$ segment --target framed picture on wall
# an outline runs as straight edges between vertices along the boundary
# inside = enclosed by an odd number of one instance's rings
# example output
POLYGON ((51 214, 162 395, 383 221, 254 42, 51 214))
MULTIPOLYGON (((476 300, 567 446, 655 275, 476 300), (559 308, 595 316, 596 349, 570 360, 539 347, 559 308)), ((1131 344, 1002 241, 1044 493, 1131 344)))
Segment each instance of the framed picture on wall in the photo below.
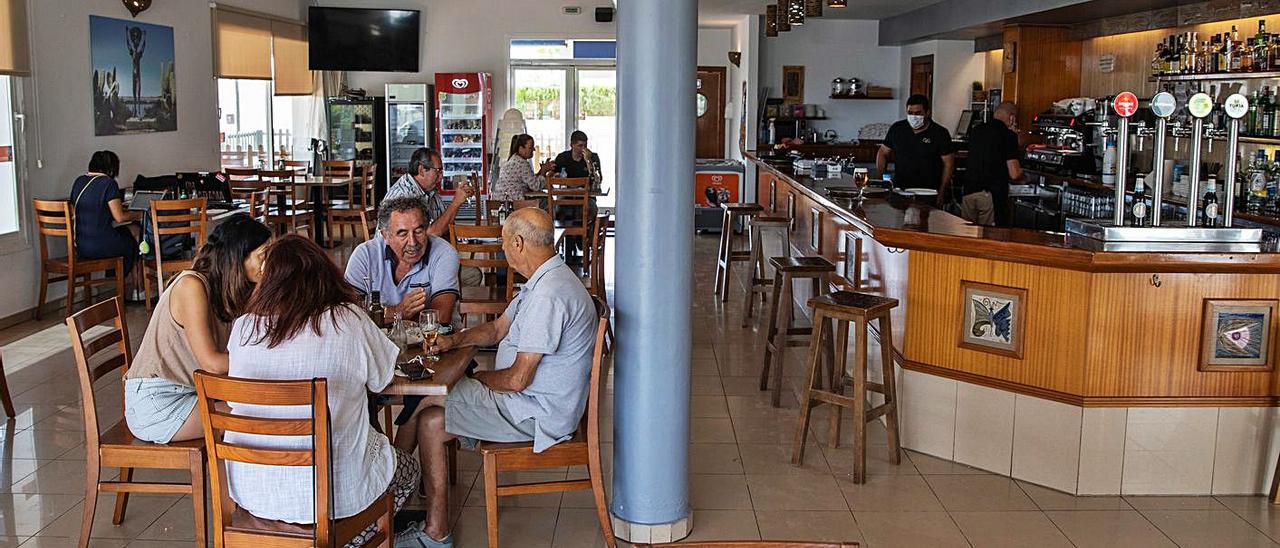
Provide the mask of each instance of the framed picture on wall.
POLYGON ((175 56, 173 27, 98 16, 90 16, 89 37, 92 78, 94 127, 96 136, 177 131, 175 56))
POLYGON ((783 79, 782 86, 783 102, 787 104, 804 102, 804 91, 805 67, 797 65, 787 65, 783 67, 783 79))
POLYGON ((1201 348, 1198 371, 1271 371, 1273 367, 1271 363, 1273 339, 1273 318, 1277 305, 1277 300, 1205 299, 1203 308, 1201 348))
POLYGON ((959 347, 1021 359, 1023 355, 1025 316, 1027 289, 1002 286, 965 280, 961 280, 961 314, 959 347))
POLYGON ((811 236, 810 246, 814 253, 820 255, 822 254, 821 244, 822 236, 822 212, 816 208, 811 208, 810 217, 810 226, 811 236))
POLYGON ((862 240, 854 230, 845 230, 842 236, 843 248, 841 252, 842 263, 841 275, 856 289, 861 288, 861 272, 862 240))

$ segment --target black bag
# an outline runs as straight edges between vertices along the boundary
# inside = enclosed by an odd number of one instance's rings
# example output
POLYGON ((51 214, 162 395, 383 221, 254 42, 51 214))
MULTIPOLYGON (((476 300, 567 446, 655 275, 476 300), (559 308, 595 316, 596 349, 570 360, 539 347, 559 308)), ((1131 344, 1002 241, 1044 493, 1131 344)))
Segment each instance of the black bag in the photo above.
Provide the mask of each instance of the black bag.
MULTIPOLYGON (((151 213, 148 211, 143 213, 142 226, 142 241, 150 244, 150 252, 141 255, 145 258, 150 259, 154 257, 155 250, 159 249, 163 260, 183 258, 188 251, 194 250, 195 241, 190 234, 170 234, 161 236, 159 247, 155 243, 155 235, 152 228, 151 213)), ((166 228, 188 226, 189 222, 167 222, 159 221, 160 228, 166 228)), ((183 214, 183 212, 175 212, 171 214, 178 215, 183 214)))

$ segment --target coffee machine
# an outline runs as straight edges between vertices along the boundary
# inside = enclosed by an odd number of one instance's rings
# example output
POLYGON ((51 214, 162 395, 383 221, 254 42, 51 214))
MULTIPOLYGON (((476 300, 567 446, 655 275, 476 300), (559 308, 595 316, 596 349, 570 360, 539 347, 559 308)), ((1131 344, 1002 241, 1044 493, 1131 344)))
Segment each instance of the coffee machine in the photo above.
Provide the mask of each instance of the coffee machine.
POLYGON ((1066 175, 1094 175, 1099 172, 1096 149, 1094 145, 1095 133, 1088 123, 1087 113, 1075 113, 1055 107, 1036 116, 1033 122, 1031 134, 1043 142, 1028 145, 1025 155, 1029 168, 1066 175))

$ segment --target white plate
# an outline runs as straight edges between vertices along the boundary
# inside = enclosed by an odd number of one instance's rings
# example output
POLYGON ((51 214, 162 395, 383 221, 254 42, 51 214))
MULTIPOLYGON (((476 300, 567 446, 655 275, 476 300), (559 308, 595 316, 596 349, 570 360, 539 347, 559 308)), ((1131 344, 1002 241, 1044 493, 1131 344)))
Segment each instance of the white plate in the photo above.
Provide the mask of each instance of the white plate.
POLYGON ((919 196, 935 196, 939 193, 936 189, 920 188, 907 188, 903 190, 904 193, 911 194, 919 196))

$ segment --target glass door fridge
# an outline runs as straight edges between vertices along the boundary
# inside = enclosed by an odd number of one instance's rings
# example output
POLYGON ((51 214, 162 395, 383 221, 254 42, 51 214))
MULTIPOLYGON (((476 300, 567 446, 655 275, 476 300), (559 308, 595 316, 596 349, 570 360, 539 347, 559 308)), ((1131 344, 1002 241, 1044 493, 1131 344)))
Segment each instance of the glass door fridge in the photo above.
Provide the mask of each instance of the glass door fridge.
POLYGON ((434 120, 430 112, 430 103, 433 87, 427 84, 386 84, 386 112, 387 142, 385 163, 387 167, 389 184, 393 184, 402 176, 409 173, 409 163, 413 152, 419 148, 432 146, 431 139, 434 134, 434 120))
POLYGON ((451 195, 459 182, 474 174, 479 178, 481 188, 477 189, 482 195, 488 191, 488 156, 493 152, 487 140, 490 133, 492 96, 491 77, 488 73, 436 73, 435 107, 438 148, 441 153, 444 170, 443 193, 451 195))
MULTIPOLYGON (((329 124, 328 160, 354 160, 357 166, 366 166, 376 164, 383 155, 382 151, 385 146, 383 106, 383 98, 338 98, 334 97, 327 100, 329 124)), ((377 187, 385 189, 385 167, 380 165, 377 169, 377 187)))

